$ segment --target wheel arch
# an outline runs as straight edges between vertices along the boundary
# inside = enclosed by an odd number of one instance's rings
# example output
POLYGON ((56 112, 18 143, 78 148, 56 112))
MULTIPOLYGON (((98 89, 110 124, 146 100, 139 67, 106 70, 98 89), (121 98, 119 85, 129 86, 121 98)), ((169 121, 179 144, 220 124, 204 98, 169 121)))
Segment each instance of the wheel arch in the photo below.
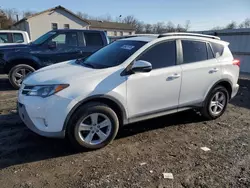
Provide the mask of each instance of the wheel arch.
POLYGON ((228 79, 222 79, 220 80, 213 84, 214 85, 210 88, 209 89, 206 93, 204 101, 205 101, 208 95, 214 88, 218 86, 222 86, 226 88, 229 94, 229 101, 231 98, 232 93, 233 89, 232 86, 232 82, 228 79))
POLYGON ((124 106, 116 99, 114 97, 103 95, 95 95, 97 96, 92 96, 85 99, 79 102, 71 109, 66 118, 64 122, 63 129, 64 130, 66 130, 66 128, 68 125, 73 114, 82 106, 88 103, 93 102, 99 102, 107 105, 114 110, 118 117, 120 125, 127 124, 127 113, 124 106))
POLYGON ((28 65, 32 67, 33 67, 36 71, 39 67, 38 63, 34 60, 29 58, 16 58, 18 59, 13 59, 8 61, 8 63, 6 63, 6 66, 4 71, 8 74, 13 67, 19 64, 24 64, 28 65))

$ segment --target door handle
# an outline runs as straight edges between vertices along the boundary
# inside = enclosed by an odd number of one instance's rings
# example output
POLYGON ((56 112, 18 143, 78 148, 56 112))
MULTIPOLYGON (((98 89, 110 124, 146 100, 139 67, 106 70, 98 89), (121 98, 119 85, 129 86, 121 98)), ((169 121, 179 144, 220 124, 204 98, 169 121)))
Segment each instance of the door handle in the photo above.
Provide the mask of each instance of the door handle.
POLYGON ((210 70, 209 69, 209 73, 213 73, 218 72, 219 69, 218 68, 214 68, 210 70))
POLYGON ((181 75, 177 73, 174 74, 168 77, 167 78, 166 80, 168 81, 176 79, 180 77, 181 75))

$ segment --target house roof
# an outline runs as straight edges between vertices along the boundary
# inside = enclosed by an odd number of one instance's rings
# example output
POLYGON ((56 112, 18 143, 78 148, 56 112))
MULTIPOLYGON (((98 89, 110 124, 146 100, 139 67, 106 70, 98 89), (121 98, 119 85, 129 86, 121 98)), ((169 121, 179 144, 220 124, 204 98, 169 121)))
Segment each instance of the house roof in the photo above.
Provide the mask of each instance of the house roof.
POLYGON ((61 6, 58 6, 50 9, 48 9, 46 10, 32 15, 24 18, 13 24, 14 26, 17 25, 22 22, 33 17, 40 15, 44 13, 53 11, 57 9, 61 9, 65 11, 79 19, 89 24, 91 23, 89 21, 78 16, 69 10, 61 6))
POLYGON ((100 21, 96 20, 88 20, 90 23, 90 28, 106 29, 110 29, 125 30, 134 30, 136 29, 132 26, 128 24, 115 22, 100 21))

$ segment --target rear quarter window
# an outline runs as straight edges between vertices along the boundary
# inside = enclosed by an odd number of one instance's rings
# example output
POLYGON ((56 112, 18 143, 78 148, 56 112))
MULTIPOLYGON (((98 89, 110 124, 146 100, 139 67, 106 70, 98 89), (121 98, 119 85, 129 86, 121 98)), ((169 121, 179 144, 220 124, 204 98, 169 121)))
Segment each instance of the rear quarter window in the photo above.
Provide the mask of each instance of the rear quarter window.
POLYGON ((220 44, 215 43, 211 43, 211 45, 213 49, 213 51, 215 55, 215 57, 219 57, 222 56, 224 50, 224 46, 220 44))

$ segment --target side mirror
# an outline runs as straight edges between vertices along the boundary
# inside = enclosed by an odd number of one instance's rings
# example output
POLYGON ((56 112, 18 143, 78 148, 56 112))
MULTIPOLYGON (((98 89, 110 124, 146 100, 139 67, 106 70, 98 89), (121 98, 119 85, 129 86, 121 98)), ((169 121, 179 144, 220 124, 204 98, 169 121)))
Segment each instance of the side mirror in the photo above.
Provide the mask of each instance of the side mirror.
POLYGON ((150 72, 152 70, 152 66, 151 63, 148 62, 143 60, 137 60, 137 62, 136 60, 132 66, 131 70, 134 74, 135 73, 150 72))
POLYGON ((54 41, 50 41, 48 44, 48 48, 50 49, 54 49, 57 48, 57 43, 54 41))

